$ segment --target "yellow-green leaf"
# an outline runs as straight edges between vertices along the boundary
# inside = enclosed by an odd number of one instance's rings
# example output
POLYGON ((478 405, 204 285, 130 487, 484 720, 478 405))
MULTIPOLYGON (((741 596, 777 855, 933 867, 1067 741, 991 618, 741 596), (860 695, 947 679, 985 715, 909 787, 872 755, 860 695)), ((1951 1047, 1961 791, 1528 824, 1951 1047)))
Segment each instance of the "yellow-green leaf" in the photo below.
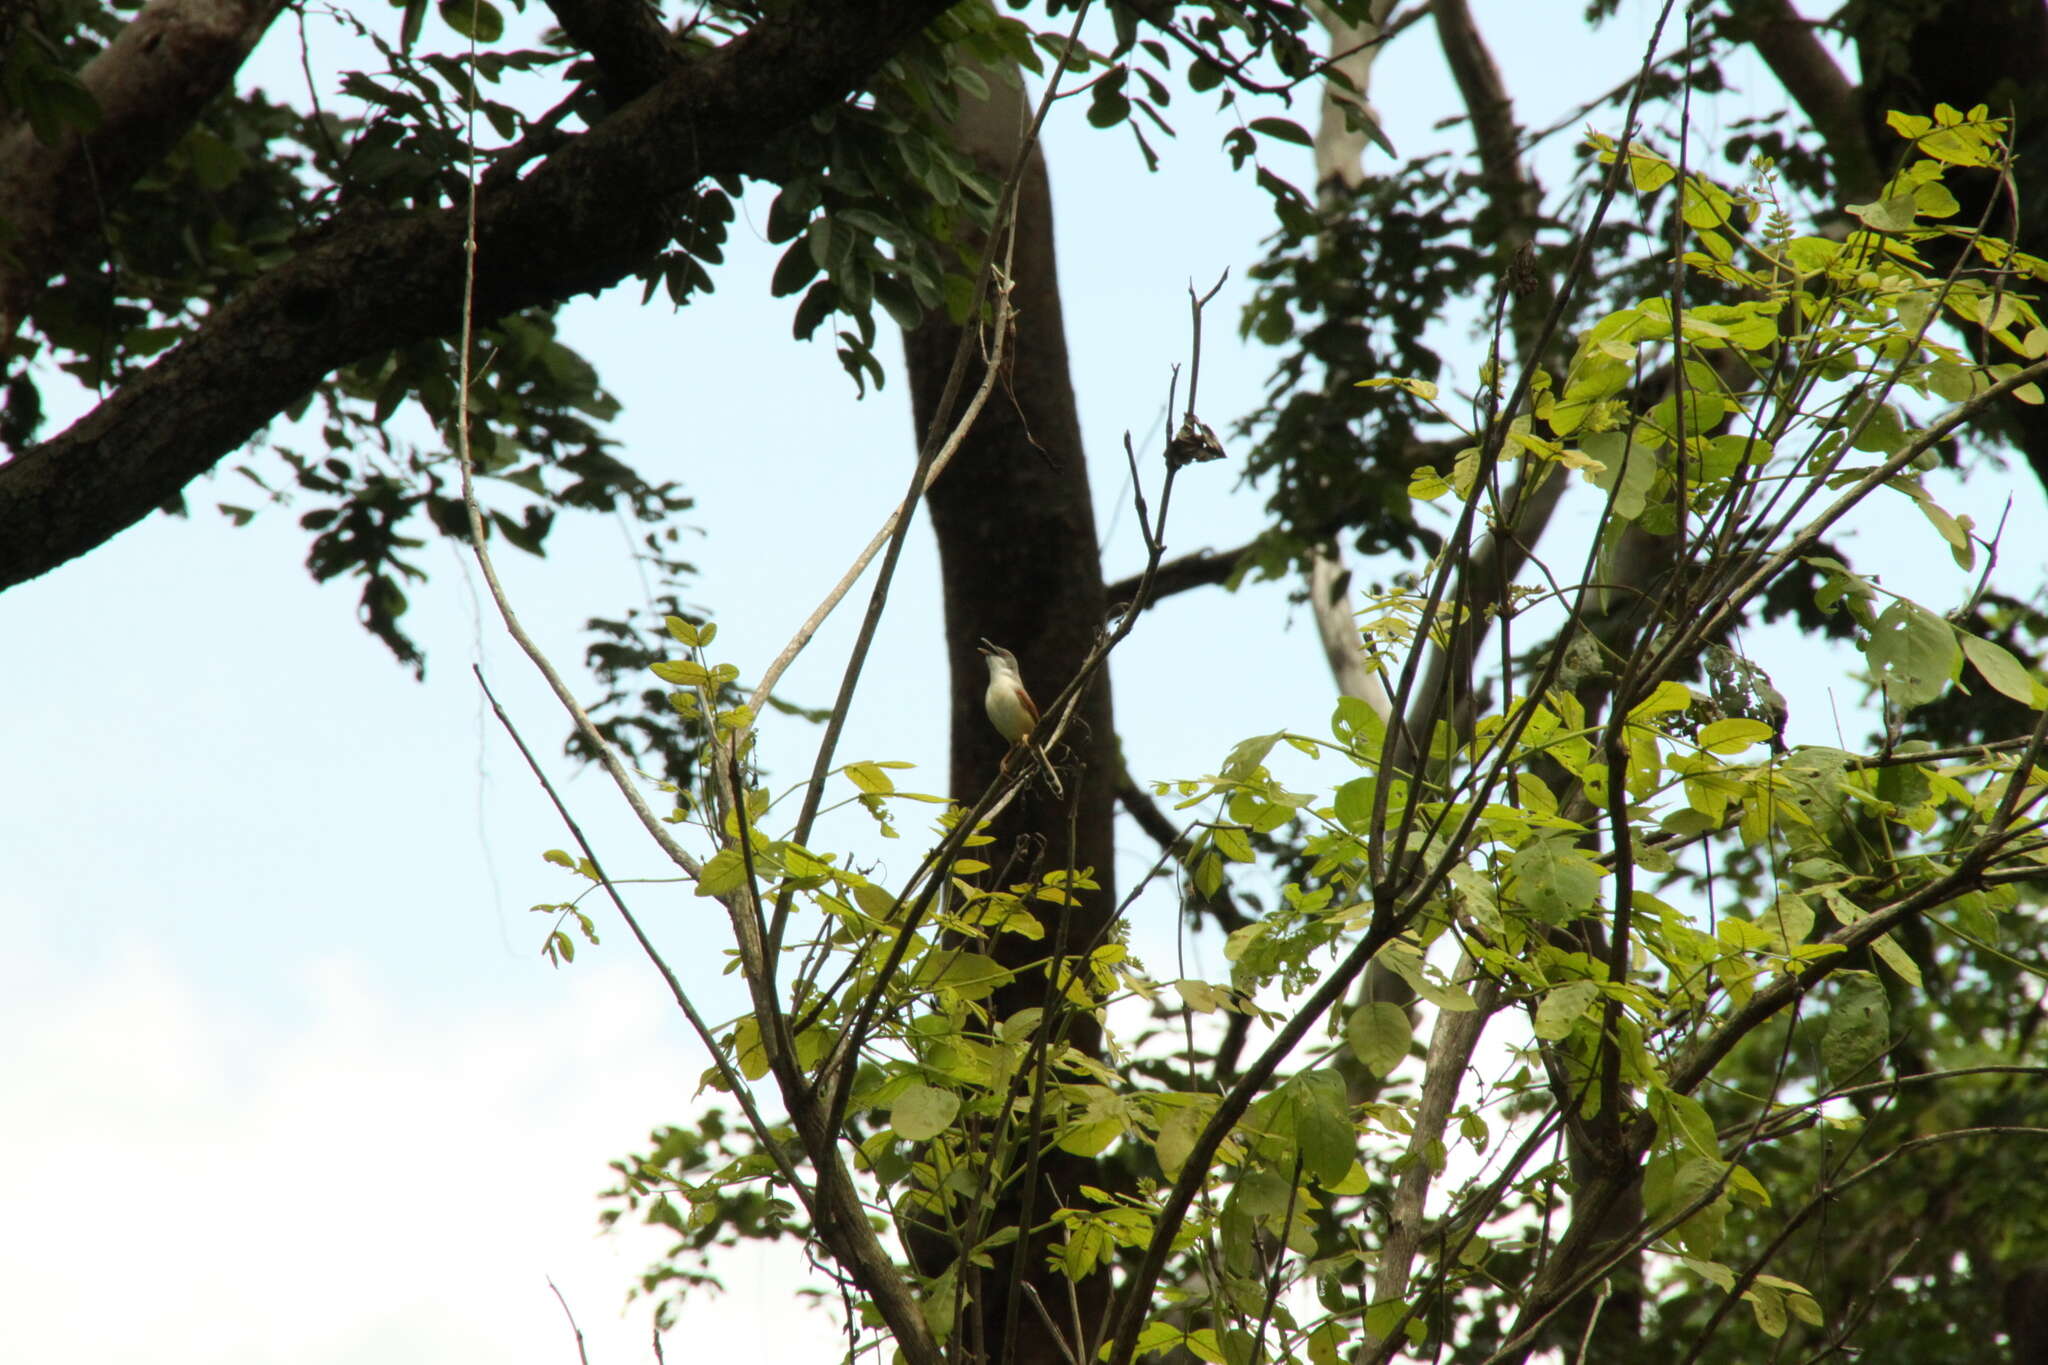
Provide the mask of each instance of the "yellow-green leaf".
POLYGON ((709 687, 714 683, 710 671, 701 665, 689 660, 656 661, 649 669, 658 677, 672 684, 683 687, 709 687))
POLYGON ((927 1141, 946 1130, 960 1108, 960 1096, 954 1092, 914 1082, 899 1094, 891 1110, 891 1126, 899 1136, 912 1141, 927 1141))
POLYGON ((1628 719, 1632 722, 1640 722, 1664 714, 1682 711, 1692 705, 1694 699, 1691 690, 1682 683, 1666 680, 1658 685, 1651 695, 1630 710, 1628 719))
POLYGON ((1568 1036, 1576 1022, 1599 996, 1599 984, 1590 980, 1577 980, 1555 987, 1548 992, 1536 1011, 1533 1028, 1537 1037, 1551 1041, 1561 1040, 1568 1036))
POLYGON ((701 897, 722 896, 735 890, 746 881, 745 863, 740 850, 734 846, 721 849, 702 865, 694 894, 701 897))
POLYGON ((1411 1039, 1411 1025, 1407 1012, 1398 1005, 1385 1001, 1373 1001, 1362 1005, 1350 1015, 1346 1025, 1346 1041, 1355 1055, 1376 1074, 1383 1077, 1391 1073, 1408 1055, 1411 1039))
POLYGON ((1733 754, 1768 740, 1774 732, 1772 727, 1763 721, 1740 717, 1732 717, 1709 723, 1701 728, 1698 737, 1699 746, 1711 754, 1733 754))
POLYGON ((2034 709, 2040 709, 2043 689, 2024 666, 2012 654, 1996 643, 1959 630, 1958 635, 1963 652, 1973 666, 1993 688, 2010 698, 2034 709))
POLYGON ((850 781, 863 792, 870 795, 885 795, 893 793, 895 789, 894 783, 878 765, 872 762, 860 762, 848 765, 844 770, 850 781))

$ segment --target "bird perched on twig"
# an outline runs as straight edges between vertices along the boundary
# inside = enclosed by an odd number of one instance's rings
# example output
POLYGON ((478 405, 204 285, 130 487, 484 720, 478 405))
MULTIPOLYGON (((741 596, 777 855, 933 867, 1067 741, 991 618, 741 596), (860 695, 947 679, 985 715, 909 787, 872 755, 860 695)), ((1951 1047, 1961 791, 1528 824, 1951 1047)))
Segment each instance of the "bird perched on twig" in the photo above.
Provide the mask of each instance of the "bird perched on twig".
POLYGON ((986 657, 990 680, 983 700, 986 714, 999 733, 1014 746, 1026 749, 1040 764, 1056 798, 1063 796, 1062 784, 1048 757, 1032 737, 1040 718, 1040 711, 1023 684, 1016 657, 1009 651, 983 638, 978 651, 986 657))

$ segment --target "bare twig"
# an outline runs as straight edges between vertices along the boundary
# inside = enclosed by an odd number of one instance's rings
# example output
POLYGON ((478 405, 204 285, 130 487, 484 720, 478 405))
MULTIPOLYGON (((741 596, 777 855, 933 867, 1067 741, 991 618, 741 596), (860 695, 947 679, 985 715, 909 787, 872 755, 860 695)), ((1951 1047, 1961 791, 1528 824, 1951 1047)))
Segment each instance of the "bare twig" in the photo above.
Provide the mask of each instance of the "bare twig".
POLYGON ((729 1092, 734 1095, 762 1149, 770 1154, 784 1180, 815 1218, 810 1192, 787 1161, 766 1120, 754 1104, 750 1088, 734 1068, 706 1020, 699 1013, 680 980, 629 909, 582 830, 478 668, 471 668, 492 710, 571 835, 599 885, 603 889, 645 955, 666 984, 675 1003, 705 1047, 729 1092))
POLYGON ((588 1365, 588 1358, 584 1336, 577 1324, 566 1300, 552 1278, 548 1277, 546 1282, 558 1301, 574 1333, 579 1362, 583 1365, 588 1365))
MULTIPOLYGON (((913 1365, 938 1365, 942 1355, 910 1287, 875 1234, 836 1147, 836 1128, 822 1126, 788 1047, 777 1046, 774 1030, 763 1028, 770 1065, 801 1142, 817 1174, 817 1185, 805 1202, 817 1234, 868 1292, 904 1355, 913 1365)), ((475 79, 469 85, 468 187, 459 365, 459 405, 456 432, 463 500, 476 559, 505 627, 552 690, 647 831, 677 865, 694 878, 702 869, 670 836, 550 660, 525 631, 509 601, 489 552, 485 522, 475 493, 469 422, 471 362, 475 320, 478 185, 474 135, 475 79)), ((748 898, 720 897, 733 928, 756 1017, 778 1024, 786 1022, 776 1008, 756 908, 748 898)), ((759 1135, 767 1134, 742 1078, 736 1076, 671 974, 662 968, 679 1003, 708 1045, 759 1135)), ((765 1142, 793 1191, 803 1200, 804 1188, 774 1142, 765 1142)), ((647 940, 635 929, 644 949, 662 966, 647 940)), ((473 70, 476 55, 472 36, 470 58, 473 70)))

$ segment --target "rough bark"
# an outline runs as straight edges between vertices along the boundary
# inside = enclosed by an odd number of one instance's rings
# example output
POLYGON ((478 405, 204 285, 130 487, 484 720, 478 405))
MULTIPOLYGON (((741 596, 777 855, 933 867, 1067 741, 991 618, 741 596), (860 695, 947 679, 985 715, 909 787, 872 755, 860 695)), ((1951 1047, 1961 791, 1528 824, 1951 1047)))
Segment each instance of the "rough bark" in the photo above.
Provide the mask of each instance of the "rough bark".
MULTIPOLYGON (((31 578, 97 546, 161 506, 339 366, 402 344, 457 331, 463 271, 463 212, 455 208, 426 214, 343 214, 290 262, 247 288, 195 333, 65 432, 0 468, 0 590, 31 578)), ((845 97, 952 0, 819 0, 764 23, 714 53, 680 67, 643 96, 543 160, 522 180, 488 187, 480 205, 476 303, 479 322, 613 285, 663 249, 676 225, 674 198, 704 177, 740 173, 775 132, 845 97)))
MULTIPOLYGON (((1008 747, 982 713, 987 671, 975 645, 982 636, 1017 653, 1029 689, 1043 704, 1065 686, 1098 636, 1106 608, 1087 473, 1069 376, 1053 244, 1051 204, 1043 157, 1033 149, 1021 183, 1013 273, 1018 316, 1009 366, 994 396, 949 468, 928 495, 942 566, 951 697, 951 788, 958 793, 980 792, 997 774, 1008 747)), ((1068 867, 1090 870, 1100 889, 1083 895, 1063 923, 1047 902, 1033 906, 1049 930, 1041 944, 1008 935, 995 948, 1006 965, 1026 969, 993 1002, 999 1016, 1053 1003, 1040 963, 1050 954, 1084 953, 1106 933, 1115 906, 1113 816, 1119 768, 1107 675, 1101 674, 1087 691, 1066 743, 1055 753, 1069 796, 1059 803, 1038 783, 993 823, 995 842, 978 855, 995 867, 990 880, 1004 885, 1068 867)), ((1004 1359, 1009 1281, 1020 1273, 1063 1327, 1070 1320, 1064 1278, 1044 1270, 1042 1235, 997 1252, 972 1311, 991 1359, 1004 1359)), ((991 72, 991 101, 965 103, 957 131, 960 145, 995 174, 1009 173, 1026 119, 1021 89, 991 72)), ((917 431, 928 430, 961 333, 944 317, 932 317, 905 338, 917 431)), ((1060 1203, 1079 1203, 1078 1182, 1103 1183, 1095 1163, 1049 1151, 1032 1198, 1031 1221, 1042 1221, 1060 1203)), ((1063 1357, 1032 1305, 1022 1304, 1009 1360, 1021 1365, 1053 1365, 1063 1357)), ((1093 1054, 1100 1049, 1099 1027, 1091 1015, 1067 1015, 1066 1041, 1093 1054)), ((1109 1286, 1099 1275, 1080 1286, 1080 1317, 1093 1327, 1109 1286)), ((1024 1215, 1021 1184, 995 1211, 994 1226, 1016 1225, 1024 1215)))
POLYGON ((77 76, 100 110, 99 126, 87 133, 68 129, 47 146, 19 116, 0 135, 0 197, 9 234, 6 253, 0 253, 0 348, 13 339, 36 294, 80 242, 98 241, 106 208, 184 137, 203 108, 220 94, 282 7, 281 0, 152 0, 77 76))

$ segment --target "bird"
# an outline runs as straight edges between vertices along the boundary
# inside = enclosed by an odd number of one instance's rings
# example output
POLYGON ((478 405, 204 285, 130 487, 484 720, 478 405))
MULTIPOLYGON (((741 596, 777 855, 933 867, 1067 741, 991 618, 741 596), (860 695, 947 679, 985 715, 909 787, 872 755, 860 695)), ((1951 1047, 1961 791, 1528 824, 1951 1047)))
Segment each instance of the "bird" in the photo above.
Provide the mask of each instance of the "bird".
POLYGON ((989 682, 984 697, 985 712, 995 729, 1013 745, 1026 748, 1041 765, 1056 798, 1063 797, 1062 785, 1048 757, 1032 737, 1040 718, 1040 710, 1025 687, 1015 655, 983 637, 978 650, 987 659, 989 682))

